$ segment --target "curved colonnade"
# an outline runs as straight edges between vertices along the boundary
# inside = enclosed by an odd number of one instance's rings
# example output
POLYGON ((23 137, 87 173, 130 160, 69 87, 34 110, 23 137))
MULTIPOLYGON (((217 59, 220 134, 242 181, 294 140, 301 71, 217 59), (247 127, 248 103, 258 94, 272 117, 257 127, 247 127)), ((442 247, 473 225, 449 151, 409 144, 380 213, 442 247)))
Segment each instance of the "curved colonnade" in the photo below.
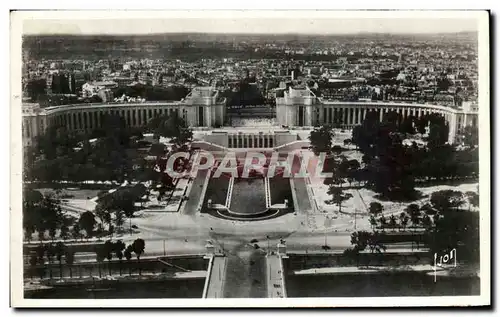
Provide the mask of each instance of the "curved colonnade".
POLYGON ((283 125, 290 126, 311 126, 329 124, 335 125, 342 128, 351 128, 362 123, 368 112, 374 111, 378 113, 380 122, 388 112, 395 112, 401 115, 402 120, 412 117, 418 118, 432 113, 436 113, 442 115, 450 126, 449 139, 450 144, 454 142, 456 133, 467 126, 477 126, 477 111, 458 109, 445 106, 428 104, 408 103, 391 102, 387 101, 381 102, 357 102, 325 101, 318 98, 318 102, 314 102, 298 104, 296 99, 289 100, 285 98, 277 98, 277 112, 278 122, 283 125))
MULTIPOLYGON (((61 124, 66 126, 69 131, 88 131, 101 127, 102 117, 106 114, 114 114, 122 116, 128 126, 135 127, 143 126, 154 117, 175 112, 186 120, 190 126, 211 126, 212 120, 200 120, 202 110, 197 108, 217 107, 220 105, 191 105, 180 102, 146 102, 142 103, 119 103, 79 104, 50 107, 27 113, 23 113, 23 139, 31 139, 40 134, 49 126, 53 124, 61 124)), ((417 117, 432 113, 442 114, 450 127, 450 141, 454 140, 456 133, 466 126, 477 126, 477 112, 436 105, 408 103, 380 102, 339 102, 323 101, 319 99, 319 103, 303 104, 298 103, 290 104, 277 102, 276 110, 277 120, 279 124, 291 127, 298 126, 312 126, 320 124, 336 124, 343 128, 350 128, 361 123, 369 111, 378 111, 381 121, 385 113, 393 111, 401 114, 403 120, 410 116, 417 117)), ((252 143, 252 147, 260 147, 260 139, 252 143)), ((221 111, 213 112, 207 109, 206 113, 216 113, 218 117, 221 111)), ((230 147, 235 147, 236 140, 232 140, 230 147)), ((272 145, 262 143, 263 147, 272 145)), ((223 121, 223 117, 216 120, 223 121)))

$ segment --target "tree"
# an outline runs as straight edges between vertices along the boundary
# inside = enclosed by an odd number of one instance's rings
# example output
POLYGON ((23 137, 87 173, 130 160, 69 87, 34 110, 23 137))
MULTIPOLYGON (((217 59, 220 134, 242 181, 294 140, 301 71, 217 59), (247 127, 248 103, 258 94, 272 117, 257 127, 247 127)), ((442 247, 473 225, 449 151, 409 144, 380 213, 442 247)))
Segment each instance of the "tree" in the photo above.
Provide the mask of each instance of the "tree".
POLYGON ((426 203, 421 207, 421 211, 422 211, 427 215, 433 215, 437 213, 437 210, 433 208, 430 204, 426 203))
POLYGON ((124 255, 125 245, 121 240, 119 240, 115 242, 113 248, 116 256, 119 260, 119 273, 121 277, 122 271, 122 260, 124 255))
POLYGON ((61 242, 57 242, 54 248, 54 252, 59 263, 60 277, 62 280, 62 259, 64 255, 66 250, 66 246, 61 242))
POLYGON ((38 258, 38 260, 40 264, 44 264, 45 262, 45 257, 46 249, 44 245, 43 244, 39 244, 36 248, 35 251, 38 258))
POLYGON ((459 191, 449 190, 443 190, 432 193, 430 200, 433 207, 442 213, 445 213, 453 209, 458 209, 464 202, 463 194, 459 191))
POLYGON ((469 204, 469 212, 470 210, 470 206, 477 207, 479 206, 479 195, 475 192, 469 191, 465 193, 465 194, 468 200, 469 204))
POLYGON ((81 229, 78 223, 75 223, 72 228, 71 233, 72 238, 76 240, 77 239, 81 238, 81 229))
POLYGON ((406 212, 409 216, 411 220, 413 225, 418 225, 421 213, 419 205, 415 204, 411 204, 406 207, 406 212))
MULTIPOLYGON (((145 241, 142 239, 139 238, 135 240, 134 241, 132 245, 132 249, 136 256, 138 263, 140 262, 140 256, 144 253, 145 247, 145 241)), ((141 268, 139 264, 139 275, 141 275, 141 268)))
POLYGON ((183 145, 192 141, 193 134, 192 131, 182 117, 181 117, 175 112, 171 114, 167 114, 153 118, 148 125, 148 129, 154 133, 157 138, 162 137, 170 138, 172 143, 178 146, 183 145))
POLYGON ((125 199, 121 201, 121 211, 122 209, 126 217, 131 218, 134 216, 135 206, 135 201, 131 199, 125 199))
POLYGON ((339 208, 339 212, 341 212, 342 202, 349 199, 353 197, 353 195, 349 193, 343 193, 342 188, 336 186, 332 184, 331 184, 328 189, 327 194, 333 197, 329 200, 325 201, 325 203, 330 204, 336 204, 339 208))
POLYGON ((432 221, 430 217, 427 214, 422 217, 422 224, 426 230, 429 230, 430 229, 432 225, 432 221))
POLYGON ((362 136, 363 130, 362 132, 362 127, 358 125, 359 126, 355 126, 352 131, 352 138, 350 141, 350 143, 355 145, 357 150, 359 148, 359 144, 363 142, 362 136))
POLYGON ((431 149, 439 147, 444 145, 448 140, 449 131, 449 127, 445 120, 443 116, 435 113, 429 115, 430 126, 429 124, 429 134, 427 138, 428 143, 428 147, 431 149))
POLYGON ((371 151, 373 146, 376 141, 376 135, 380 125, 378 118, 374 112, 369 112, 366 117, 362 124, 353 128, 352 135, 352 143, 358 148, 365 154, 372 156, 372 152, 371 151))
POLYGON ((60 228, 63 223, 64 218, 62 212, 59 199, 51 194, 43 195, 40 192, 29 189, 25 189, 23 193, 23 226, 25 231, 25 235, 31 240, 31 234, 36 230, 41 241, 45 238, 45 233, 48 229, 51 238, 54 239, 58 228, 60 228))
POLYGON ((478 134, 478 128, 476 127, 470 126, 466 126, 463 132, 463 138, 464 144, 470 148, 473 148, 477 146, 479 137, 478 134))
POLYGON ((131 245, 128 245, 126 249, 125 250, 124 255, 127 261, 129 269, 129 277, 131 274, 131 268, 130 261, 132 257, 132 255, 133 249, 131 245))
POLYGON ((386 252, 386 246, 381 243, 380 241, 380 237, 377 231, 369 235, 367 243, 369 248, 372 254, 375 250, 378 253, 382 253, 382 251, 386 252))
POLYGON ((433 215, 433 223, 435 227, 436 225, 440 220, 441 218, 441 215, 438 213, 437 213, 433 215))
POLYGON ((69 268, 70 274, 70 278, 72 278, 72 265, 74 264, 75 254, 73 251, 66 251, 65 256, 65 261, 69 268))
POLYGON ((379 215, 383 210, 383 206, 378 202, 371 202, 369 206, 369 213, 375 216, 379 215))
POLYGON ((403 228, 403 230, 406 230, 406 226, 408 225, 408 222, 410 218, 409 218, 407 213, 403 212, 401 213, 400 214, 400 221, 401 225, 403 228))
POLYGON ((150 148, 149 150, 149 154, 157 157, 157 159, 166 155, 167 153, 167 149, 164 143, 153 143, 150 148))
POLYGON ((45 259, 46 248, 45 247, 43 244, 41 244, 37 246, 35 250, 36 254, 37 260, 40 264, 39 270, 40 278, 41 279, 43 279, 45 271, 44 269, 45 259))
POLYGON ((332 150, 332 140, 334 136, 334 132, 330 126, 323 126, 314 129, 309 136, 310 144, 310 148, 317 157, 322 153, 326 153, 326 155, 330 154, 332 150))
POLYGON ((377 221, 374 215, 372 213, 369 218, 369 222, 372 228, 372 230, 375 229, 376 225, 377 225, 377 221))
POLYGON ((443 254, 447 253, 456 248, 460 260, 469 263, 479 263, 480 240, 479 229, 479 212, 473 212, 463 211, 461 212, 450 212, 445 215, 439 217, 438 221, 435 222, 435 228, 432 232, 433 237, 430 240, 430 249, 431 253, 443 254))
POLYGON ((114 249, 114 244, 110 241, 112 240, 108 240, 104 243, 103 248, 103 252, 105 257, 108 261, 108 272, 110 276, 111 274, 111 268, 110 261, 112 260, 114 249))
POLYGON ((354 159, 347 161, 348 168, 347 173, 347 177, 350 184, 353 180, 357 180, 358 178, 359 172, 359 168, 360 170, 361 166, 358 160, 354 159))
POLYGON ((45 238, 45 233, 46 229, 45 228, 40 226, 37 230, 38 232, 38 236, 39 240, 43 241, 45 238))
POLYGON ((55 238, 57 233, 57 228, 53 227, 49 228, 49 237, 50 237, 53 242, 55 238))
POLYGON ((109 230, 109 226, 111 226, 111 215, 110 213, 103 204, 99 203, 96 206, 94 211, 96 216, 100 219, 102 223, 104 223, 108 225, 108 232, 109 230))
POLYGON ((371 233, 366 231, 358 231, 351 234, 351 244, 354 245, 353 251, 357 254, 362 251, 369 247, 372 253, 376 251, 377 253, 381 253, 387 249, 380 241, 380 235, 376 232, 371 233))
POLYGON ((409 134, 413 135, 415 133, 415 129, 413 125, 415 119, 412 117, 408 118, 405 118, 407 119, 403 120, 399 128, 400 133, 409 134))
POLYGON ((376 112, 370 112, 364 120, 362 125, 356 128, 353 132, 353 143, 357 144, 363 154, 363 162, 365 165, 365 171, 362 175, 366 177, 366 184, 383 197, 393 199, 406 199, 413 198, 415 194, 415 177, 413 172, 410 168, 412 159, 412 152, 405 147, 402 143, 403 139, 398 131, 397 114, 392 115, 394 120, 381 123, 379 121, 379 114, 376 112))
POLYGON ((72 223, 72 221, 70 218, 66 217, 64 217, 60 226, 60 231, 59 236, 64 240, 68 239, 70 235, 69 227, 72 223))
POLYGON ((118 229, 118 232, 120 232, 124 223, 124 212, 120 210, 116 210, 115 213, 115 224, 118 229))
POLYGON ((36 254, 32 254, 30 257, 29 261, 30 265, 30 278, 33 279, 33 272, 37 265, 38 261, 37 255, 36 254))
POLYGON ((415 121, 415 125, 418 132, 418 133, 423 134, 425 134, 426 130, 427 125, 428 127, 429 122, 428 117, 427 115, 423 115, 415 121))
POLYGON ((103 277, 102 276, 101 271, 101 264, 104 260, 106 256, 105 250, 103 245, 97 245, 95 249, 96 256, 96 260, 98 263, 99 278, 103 277))
POLYGON ((356 231, 351 234, 351 243, 358 252, 365 250, 368 245, 368 241, 370 237, 370 233, 366 231, 356 231))
POLYGON ((390 216, 389 220, 389 224, 391 228, 392 228, 394 232, 397 225, 397 220, 395 216, 394 215, 394 214, 390 216))
POLYGON ((86 211, 85 213, 81 214, 81 215, 78 222, 81 228, 86 231, 87 238, 91 237, 93 233, 96 223, 95 217, 93 213, 90 211, 86 211))
POLYGON ((29 242, 31 240, 31 236, 39 225, 42 220, 39 215, 40 214, 39 210, 41 202, 43 199, 43 195, 38 191, 28 188, 23 189, 23 228, 25 231, 25 236, 29 242))
POLYGON ((53 258, 55 255, 55 251, 54 246, 50 243, 49 243, 45 245, 47 259, 48 259, 49 270, 49 274, 51 281, 53 277, 52 272, 52 266, 53 258))
POLYGON ((385 216, 382 214, 379 218, 380 225, 382 229, 383 232, 385 229, 386 223, 387 225, 387 220, 385 216))

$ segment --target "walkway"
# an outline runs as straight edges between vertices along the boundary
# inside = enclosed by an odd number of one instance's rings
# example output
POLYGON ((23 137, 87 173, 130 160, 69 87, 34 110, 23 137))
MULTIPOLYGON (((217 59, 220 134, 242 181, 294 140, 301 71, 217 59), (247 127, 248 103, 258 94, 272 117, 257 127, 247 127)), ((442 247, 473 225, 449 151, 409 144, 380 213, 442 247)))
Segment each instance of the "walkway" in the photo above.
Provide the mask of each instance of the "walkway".
POLYGON ((311 205, 307 189, 306 179, 304 178, 295 178, 293 179, 295 191, 295 195, 299 209, 298 212, 304 214, 311 211, 311 205))
POLYGON ((210 279, 206 282, 208 283, 206 295, 206 298, 222 298, 224 293, 224 286, 226 278, 225 274, 227 267, 227 258, 220 256, 215 256, 213 259, 212 270, 211 268, 210 275, 206 278, 210 279))
POLYGON ((269 255, 266 262, 267 266, 266 274, 267 278, 267 292, 268 290, 267 298, 282 298, 286 297, 286 290, 285 286, 284 275, 282 271, 281 258, 277 255, 269 255))
POLYGON ((205 181, 208 170, 199 170, 196 177, 194 179, 190 189, 188 189, 189 193, 188 196, 188 200, 186 201, 184 206, 180 209, 181 213, 189 215, 196 214, 197 210, 201 196, 203 190, 203 186, 205 181))
POLYGON ((189 178, 182 178, 178 179, 173 190, 172 191, 170 196, 167 201, 165 208, 166 211, 171 212, 178 212, 180 207, 181 207, 183 201, 182 197, 183 198, 185 194, 190 182, 189 178))

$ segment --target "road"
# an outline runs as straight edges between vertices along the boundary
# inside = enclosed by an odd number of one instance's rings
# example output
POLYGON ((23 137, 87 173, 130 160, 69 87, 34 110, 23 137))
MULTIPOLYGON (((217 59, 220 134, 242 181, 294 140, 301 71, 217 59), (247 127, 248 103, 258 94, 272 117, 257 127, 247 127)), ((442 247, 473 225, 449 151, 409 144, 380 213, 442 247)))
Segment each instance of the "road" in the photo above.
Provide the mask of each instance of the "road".
MULTIPOLYGON (((320 252, 326 241, 331 251, 341 252, 351 246, 350 235, 354 228, 352 224, 345 221, 332 220, 332 226, 326 229, 321 225, 325 220, 324 215, 315 215, 303 211, 311 209, 306 186, 303 178, 294 180, 297 193, 299 207, 302 211, 263 221, 234 221, 217 218, 197 211, 198 202, 202 192, 207 170, 201 170, 193 181, 189 196, 182 212, 170 212, 146 211, 140 212, 131 220, 131 224, 136 225, 138 233, 128 234, 113 237, 113 240, 120 239, 129 245, 137 238, 142 238, 146 241, 145 256, 181 255, 186 254, 204 254, 207 240, 213 241, 219 248, 240 257, 247 257, 251 255, 237 253, 249 251, 241 248, 249 245, 250 241, 258 241, 249 246, 257 244, 260 249, 265 250, 269 248, 274 252, 280 239, 285 239, 288 252, 320 252)), ((86 261, 95 256, 90 253, 77 256, 77 261, 86 261)), ((358 220, 358 230, 362 230, 360 224, 358 220)), ((238 270, 249 270, 247 266, 238 270)))
POLYGON ((228 261, 225 278, 224 297, 227 298, 263 298, 267 297, 266 279, 265 272, 265 252, 259 249, 255 249, 251 246, 247 244, 241 244, 226 253, 228 261))

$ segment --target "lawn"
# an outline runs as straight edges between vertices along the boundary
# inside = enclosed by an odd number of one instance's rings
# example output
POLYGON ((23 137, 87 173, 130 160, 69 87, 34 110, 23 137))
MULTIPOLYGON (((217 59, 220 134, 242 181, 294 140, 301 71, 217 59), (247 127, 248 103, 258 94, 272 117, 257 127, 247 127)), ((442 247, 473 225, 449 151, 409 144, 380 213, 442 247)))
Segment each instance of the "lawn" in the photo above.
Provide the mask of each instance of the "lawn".
MULTIPOLYGON (((86 199, 91 199, 97 196, 98 193, 102 191, 103 190, 90 189, 68 188, 61 190, 61 198, 64 199, 75 199, 79 200, 86 199)), ((45 195, 49 193, 55 194, 55 189, 51 188, 39 188, 38 191, 45 195)))

